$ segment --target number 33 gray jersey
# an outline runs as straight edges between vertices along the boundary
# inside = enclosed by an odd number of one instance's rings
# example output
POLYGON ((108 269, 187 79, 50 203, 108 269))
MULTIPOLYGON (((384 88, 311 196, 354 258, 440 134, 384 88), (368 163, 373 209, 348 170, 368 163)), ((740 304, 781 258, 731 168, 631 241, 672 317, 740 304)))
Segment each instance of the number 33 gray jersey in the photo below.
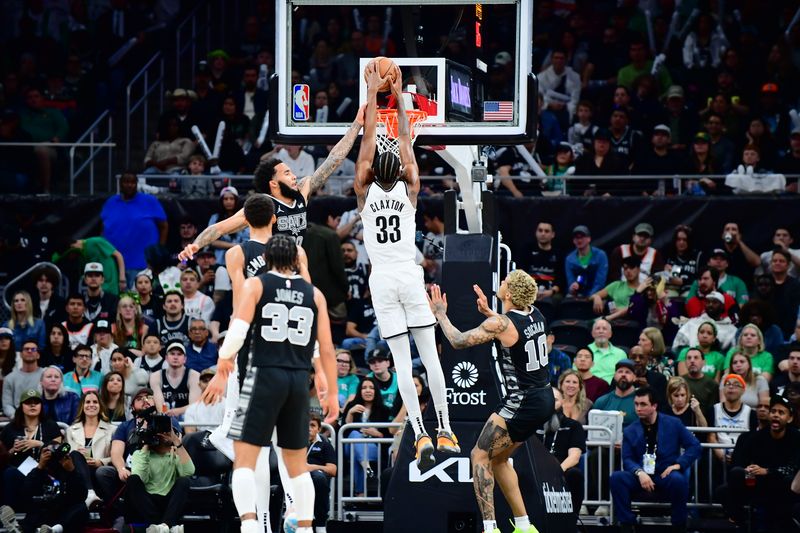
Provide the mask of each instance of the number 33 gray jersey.
POLYGON ((262 284, 262 295, 257 305, 253 325, 250 364, 256 367, 275 367, 310 370, 316 337, 316 318, 317 310, 314 300, 314 287, 297 275, 287 276, 271 271, 257 276, 262 284))
POLYGON ((364 228, 363 233, 364 242, 371 264, 375 267, 388 267, 401 263, 416 263, 417 250, 415 245, 416 225, 415 217, 416 209, 412 204, 408 196, 407 184, 403 181, 397 180, 390 189, 385 190, 375 182, 369 185, 365 198, 365 205, 360 214, 364 228))

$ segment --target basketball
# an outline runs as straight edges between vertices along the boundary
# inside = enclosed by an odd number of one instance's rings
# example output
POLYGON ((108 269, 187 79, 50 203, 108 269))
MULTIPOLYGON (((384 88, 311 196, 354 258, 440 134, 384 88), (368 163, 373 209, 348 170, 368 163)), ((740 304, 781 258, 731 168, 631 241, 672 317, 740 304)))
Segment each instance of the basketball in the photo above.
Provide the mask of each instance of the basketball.
MULTIPOLYGON (((378 56, 369 62, 367 66, 371 65, 377 61, 378 73, 382 78, 393 72, 393 68, 395 65, 394 61, 384 56, 378 56)), ((391 85, 394 81, 395 76, 393 75, 377 90, 380 92, 389 92, 391 89, 391 85)), ((367 80, 366 69, 364 75, 365 81, 367 80)))

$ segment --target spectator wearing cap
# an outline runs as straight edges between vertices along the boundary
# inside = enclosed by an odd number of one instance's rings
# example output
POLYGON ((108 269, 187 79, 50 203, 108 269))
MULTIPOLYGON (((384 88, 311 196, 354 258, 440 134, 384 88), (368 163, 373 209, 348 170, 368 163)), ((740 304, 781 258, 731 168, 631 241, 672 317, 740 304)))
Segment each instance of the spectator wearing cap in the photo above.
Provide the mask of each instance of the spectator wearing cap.
POLYGON ((653 226, 645 222, 636 224, 630 243, 620 245, 613 250, 609 257, 609 279, 625 279, 622 260, 627 257, 637 257, 640 262, 638 281, 642 282, 650 276, 664 270, 664 261, 660 252, 651 246, 654 234, 653 226))
POLYGON ((157 319, 163 316, 163 291, 154 292, 152 272, 147 269, 136 274, 135 281, 135 290, 138 297, 139 308, 144 322, 152 329, 157 319))
POLYGON ((687 295, 686 316, 693 317, 699 316, 704 310, 703 298, 712 291, 718 291, 723 294, 725 301, 725 310, 723 316, 731 315, 735 317, 738 313, 739 300, 743 304, 750 300, 746 287, 741 279, 725 272, 728 267, 727 252, 720 248, 716 248, 711 251, 708 264, 699 270, 697 279, 692 284, 687 295))
POLYGON ((558 117, 562 131, 566 131, 575 114, 581 91, 581 79, 579 73, 575 72, 572 67, 566 64, 567 56, 565 49, 557 48, 551 54, 551 64, 538 74, 539 86, 539 92, 544 96, 544 105, 558 117))
MULTIPOLYGON (((113 434, 111 444, 110 459, 111 465, 100 466, 96 472, 96 489, 99 496, 106 502, 111 501, 132 473, 129 467, 132 455, 141 445, 136 429, 143 421, 149 408, 155 407, 153 392, 150 388, 145 387, 136 392, 131 399, 131 410, 134 417, 119 424, 113 434)), ((181 429, 178 420, 172 417, 172 427, 176 433, 180 433, 181 429)))
POLYGON ((625 358, 618 361, 615 365, 615 371, 613 375, 613 388, 607 393, 597 399, 594 403, 593 410, 620 411, 623 415, 623 426, 627 427, 636 420, 636 413, 634 409, 634 397, 636 376, 635 373, 635 363, 630 359, 625 358))
POLYGON ((543 169, 547 175, 553 178, 545 180, 544 188, 551 193, 562 193, 565 189, 563 180, 556 177, 574 173, 574 146, 567 142, 560 142, 556 149, 556 153, 554 162, 543 169))
POLYGON ((9 319, 2 325, 13 331, 14 339, 14 346, 16 350, 20 349, 23 342, 29 339, 34 339, 39 346, 44 346, 46 339, 45 325, 43 320, 35 318, 32 300, 30 295, 27 291, 21 290, 15 292, 12 298, 11 315, 9 319))
POLYGON ((712 175, 718 172, 715 161, 710 149, 710 138, 708 132, 697 132, 693 138, 689 150, 687 171, 693 174, 704 176, 697 180, 688 180, 686 188, 686 193, 692 195, 698 196, 718 194, 728 194, 730 190, 724 185, 724 180, 719 178, 704 177, 707 175, 712 175))
POLYGON ((192 108, 193 102, 197 100, 197 94, 195 91, 182 88, 177 88, 173 91, 167 92, 166 96, 171 105, 171 109, 164 113, 160 119, 161 121, 166 114, 171 113, 179 119, 180 137, 192 138, 191 127, 198 124, 203 130, 201 119, 192 108))
POLYGON ((568 186, 569 194, 583 196, 610 194, 620 188, 620 182, 610 177, 628 173, 624 162, 611 148, 611 133, 605 128, 600 128, 594 134, 592 141, 592 149, 584 153, 575 160, 575 174, 579 176, 607 176, 607 178, 601 179, 594 183, 583 180, 575 180, 568 186))
POLYGON ((609 321, 626 315, 631 297, 637 290, 641 283, 639 278, 640 266, 640 259, 636 256, 629 256, 622 259, 623 279, 613 281, 591 296, 593 303, 593 310, 598 315, 604 315, 609 321))
POLYGON ((199 372, 186 367, 186 349, 183 343, 173 342, 168 346, 164 366, 161 371, 152 373, 150 377, 150 386, 154 392, 155 405, 158 411, 174 417, 182 417, 190 404, 195 402, 200 397, 199 372))
POLYGON ((78 250, 82 259, 86 264, 99 263, 102 267, 103 278, 102 291, 116 296, 121 292, 127 291, 126 267, 123 256, 109 241, 102 237, 98 236, 74 241, 65 255, 74 250, 78 250))
MULTIPOLYGON (((741 429, 750 431, 758 429, 758 423, 755 410, 742 401, 746 386, 745 380, 740 375, 731 373, 724 376, 719 383, 723 398, 718 403, 714 403, 709 422, 711 427, 741 429)), ((708 442, 713 443, 730 444, 731 448, 714 448, 715 457, 727 465, 731 462, 733 450, 742 433, 721 431, 709 434, 708 442)))
POLYGON ((144 251, 150 245, 166 243, 168 228, 166 214, 156 198, 150 195, 137 192, 138 179, 134 173, 124 172, 119 181, 120 193, 108 199, 103 206, 101 213, 102 227, 102 234, 124 257, 126 271, 125 278, 130 285, 138 272, 147 268, 144 251))
POLYGON ((397 375, 391 368, 391 357, 389 351, 383 348, 376 348, 367 355, 366 361, 371 371, 367 375, 368 378, 373 378, 377 384, 385 406, 389 407, 393 406, 398 395, 397 375))
POLYGON ((60 275, 58 271, 51 266, 45 266, 34 271, 31 276, 31 280, 35 283, 36 290, 32 295, 32 300, 34 312, 34 316, 42 319, 48 327, 51 324, 62 322, 65 318, 65 309, 66 301, 58 293, 57 289, 60 283, 60 275))
MULTIPOLYGON (((631 41, 629 45, 629 58, 631 62, 619 70, 617 74, 617 83, 632 89, 635 80, 641 76, 651 74, 653 67, 653 60, 648 58, 648 53, 646 43, 642 40, 637 38, 631 41)), ((658 69, 655 77, 658 84, 658 90, 659 94, 663 94, 672 84, 672 80, 666 67, 662 64, 658 69)))
POLYGON ((774 232, 772 240, 773 245, 770 250, 763 252, 760 256, 762 272, 770 273, 771 261, 774 249, 779 248, 790 254, 791 259, 791 263, 787 274, 795 278, 798 278, 798 268, 800 268, 800 249, 796 249, 790 248, 794 242, 792 233, 788 226, 779 226, 774 232))
POLYGON ((617 518, 623 533, 632 533, 637 519, 631 508, 631 500, 642 494, 654 494, 660 499, 669 500, 673 530, 686 532, 687 504, 689 497, 689 469, 699 459, 702 449, 699 441, 683 424, 679 419, 659 411, 658 401, 653 390, 647 387, 636 389, 634 403, 637 422, 628 425, 624 431, 622 446, 622 471, 612 473, 610 483, 617 518))
MULTIPOLYGON (((795 175, 800 174, 800 124, 796 124, 792 129, 789 140, 789 148, 783 156, 778 161, 775 168, 776 171, 786 175, 791 174, 795 175)), ((794 179, 787 186, 787 192, 798 193, 798 180, 794 179)))
POLYGON ((723 174, 733 171, 735 164, 735 145, 733 141, 726 133, 724 129, 724 118, 718 113, 712 111, 705 115, 704 126, 709 137, 710 147, 710 153, 718 171, 723 174))
POLYGON ((112 324, 109 320, 101 319, 96 322, 93 328, 94 344, 91 345, 92 355, 91 367, 105 374, 110 371, 110 362, 113 351, 117 349, 118 345, 114 342, 114 338, 112 334, 112 324))
MULTIPOLYGON (((215 404, 207 405, 203 402, 202 398, 198 398, 197 400, 189 405, 185 413, 183 426, 187 434, 192 432, 208 430, 221 424, 223 420, 225 411, 225 401, 220 401, 215 404)), ((215 369, 207 368, 200 372, 198 381, 198 385, 202 395, 209 383, 216 373, 215 369)))
POLYGON ((641 132, 630 125, 630 111, 628 107, 619 106, 615 106, 612 110, 609 121, 608 129, 610 133, 611 151, 617 154, 622 161, 626 170, 630 169, 634 161, 637 154, 644 150, 644 145, 643 136, 641 132))
POLYGON ((187 164, 188 176, 181 178, 177 183, 182 197, 190 198, 205 199, 213 197, 214 188, 211 176, 206 171, 207 162, 204 156, 199 154, 195 154, 188 157, 187 164))
POLYGON ((64 375, 64 387, 80 396, 85 392, 91 390, 99 390, 103 379, 103 374, 99 371, 92 369, 92 351, 90 347, 85 345, 79 345, 74 349, 73 358, 75 369, 69 372, 64 375))
POLYGON ((105 292, 102 287, 104 282, 104 268, 102 264, 95 262, 87 263, 84 269, 84 283, 86 287, 86 291, 84 299, 85 303, 84 315, 88 320, 93 321, 100 319, 113 320, 116 316, 118 297, 113 294, 105 292))
POLYGON ((25 390, 38 389, 43 371, 38 364, 40 358, 39 347, 35 340, 26 340, 21 347, 21 366, 4 377, 2 385, 2 404, 3 414, 8 417, 13 417, 20 402, 19 397, 25 390))
POLYGON ((794 331, 800 306, 800 282, 789 275, 789 267, 792 263, 791 254, 777 247, 773 252, 770 264, 771 276, 774 283, 774 288, 769 302, 773 307, 776 313, 778 325, 781 329, 786 340, 794 331))
POLYGON ((757 514, 770 531, 791 530, 790 515, 794 498, 789 488, 796 471, 797 451, 800 447, 800 432, 793 427, 794 411, 789 401, 782 396, 773 396, 770 401, 769 427, 755 432, 745 438, 739 438, 733 452, 727 486, 719 490, 727 516, 738 526, 746 524, 746 505, 751 504, 765 512, 757 514))
POLYGON ((587 225, 578 225, 572 229, 572 241, 576 249, 565 257, 565 274, 568 296, 577 297, 587 297, 599 291, 605 286, 608 274, 608 259, 604 251, 591 245, 591 233, 587 225))
POLYGON ((3 503, 12 506, 21 503, 20 490, 26 476, 17 468, 29 458, 38 461, 42 447, 55 440, 60 441, 62 437, 60 430, 56 422, 45 416, 42 410, 42 399, 38 387, 31 387, 19 392, 17 405, 9 416, 13 419, 0 431, 0 440, 8 454, 8 464, 2 472, 3 482, 3 503))
MULTIPOLYGON (((762 85, 757 106, 758 117, 767 129, 770 138, 779 146, 785 146, 793 125, 785 104, 784 99, 789 103, 793 91, 787 88, 791 84, 782 82, 779 84, 771 81, 762 85), (782 92, 786 96, 782 99, 782 92)), ((776 154, 764 153, 765 160, 768 156, 767 164, 771 165, 774 161, 771 157, 776 154)))
POLYGON ((618 362, 626 357, 625 351, 613 345, 610 341, 613 335, 612 327, 609 321, 603 318, 596 319, 592 326, 591 335, 594 341, 587 346, 592 353, 594 362, 591 368, 593 374, 607 383, 610 383, 614 374, 615 366, 618 362))
POLYGON ((706 295, 703 302, 705 311, 700 315, 689 319, 681 326, 676 335, 672 347, 676 354, 681 348, 699 345, 698 336, 698 331, 701 325, 706 322, 712 322, 716 325, 717 337, 721 349, 726 351, 734 344, 737 330, 730 317, 724 316, 725 297, 717 291, 712 291, 706 295))
POLYGON ((686 104, 683 87, 676 85, 670 86, 665 95, 663 113, 663 123, 670 128, 671 135, 670 140, 671 148, 675 150, 685 150, 691 140, 693 133, 697 131, 698 126, 696 116, 696 112, 688 108, 686 104))
POLYGON ((189 334, 190 342, 185 345, 187 355, 186 364, 187 368, 200 372, 205 369, 216 366, 217 356, 217 347, 209 341, 209 332, 205 321, 201 319, 195 318, 190 321, 189 334))
MULTIPOLYGON (((672 176, 686 172, 688 164, 682 153, 671 148, 671 130, 666 124, 659 124, 654 127, 651 139, 651 146, 636 153, 632 173, 637 175, 672 176)), ((643 188, 649 193, 654 194, 657 190, 666 191, 663 179, 661 183, 657 182, 642 183, 643 188)), ((669 185, 668 190, 673 189, 669 185)))
MULTIPOLYGON (((242 208, 242 204, 237 188, 230 186, 226 186, 220 191, 219 198, 219 203, 217 212, 211 215, 208 222, 209 227, 221 221, 230 217, 242 208)), ((250 238, 249 227, 245 227, 240 231, 228 234, 221 237, 217 240, 212 242, 210 246, 215 250, 216 261, 218 265, 225 265, 225 252, 229 249, 239 244, 246 242, 250 238)))
POLYGON ((54 365, 43 369, 40 380, 40 388, 42 393, 43 409, 43 413, 55 421, 67 424, 71 424, 75 419, 80 401, 79 395, 71 391, 65 389, 62 370, 54 365))
POLYGON ((210 247, 204 247, 197 252, 194 257, 198 269, 201 275, 200 280, 199 291, 208 296, 213 298, 217 284, 216 283, 216 276, 218 269, 216 262, 216 256, 210 247))

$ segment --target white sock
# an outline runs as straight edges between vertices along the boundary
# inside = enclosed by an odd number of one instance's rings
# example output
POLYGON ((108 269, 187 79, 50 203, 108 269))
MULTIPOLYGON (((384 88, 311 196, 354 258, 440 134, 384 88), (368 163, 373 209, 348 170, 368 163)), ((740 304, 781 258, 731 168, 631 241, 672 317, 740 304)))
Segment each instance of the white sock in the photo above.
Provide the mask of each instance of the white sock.
POLYGON ((446 385, 436 345, 434 326, 425 328, 415 328, 411 329, 421 360, 426 370, 430 390, 437 416, 438 429, 451 431, 448 406, 446 396, 446 385))
POLYGON ((254 474, 256 486, 256 496, 255 505, 259 520, 263 525, 266 533, 271 533, 271 528, 269 524, 270 475, 270 462, 269 464, 270 451, 270 447, 262 447, 259 453, 254 474))
POLYGON ((407 419, 414 431, 415 437, 417 437, 425 431, 415 385, 413 381, 411 356, 409 339, 407 335, 401 335, 386 340, 389 346, 394 360, 397 377, 398 389, 408 414, 407 419))
POLYGON ((314 533, 311 527, 309 526, 305 526, 307 527, 299 527, 296 529, 296 533, 314 533))
POLYGON ((326 527, 316 527, 315 529, 315 533, 327 533, 326 531, 326 527))
MULTIPOLYGON (((310 473, 305 472, 300 475, 290 480, 292 489, 298 522, 307 521, 312 521, 314 517, 314 503, 315 495, 313 483, 310 473)), ((313 533, 309 526, 308 533, 313 533)), ((298 528, 298 533, 300 532, 302 528, 298 528)))
POLYGON ((493 531, 496 527, 496 521, 494 520, 484 520, 483 523, 483 527, 484 533, 492 533, 493 531))
POLYGON ((529 519, 528 515, 525 515, 521 517, 514 517, 515 527, 520 529, 525 530, 529 529, 531 525, 529 519))
POLYGON ((254 519, 249 519, 247 520, 242 520, 241 522, 240 529, 241 533, 262 533, 262 528, 258 521, 254 519))
MULTIPOLYGON (((233 470, 231 483, 234 502, 239 516, 243 516, 250 513, 256 514, 256 507, 255 503, 256 499, 255 474, 252 469, 244 468, 237 468, 233 470)), ((252 520, 260 529, 260 524, 254 519, 252 520)), ((249 520, 245 520, 241 522, 243 527, 249 520)))

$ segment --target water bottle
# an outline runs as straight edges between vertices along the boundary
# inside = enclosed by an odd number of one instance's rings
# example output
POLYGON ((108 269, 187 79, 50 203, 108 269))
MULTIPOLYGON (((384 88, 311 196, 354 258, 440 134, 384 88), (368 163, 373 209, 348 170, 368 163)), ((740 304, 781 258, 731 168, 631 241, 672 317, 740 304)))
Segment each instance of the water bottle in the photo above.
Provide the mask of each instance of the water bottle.
POLYGON ((256 86, 260 90, 268 90, 267 64, 261 64, 259 70, 259 74, 256 86))

